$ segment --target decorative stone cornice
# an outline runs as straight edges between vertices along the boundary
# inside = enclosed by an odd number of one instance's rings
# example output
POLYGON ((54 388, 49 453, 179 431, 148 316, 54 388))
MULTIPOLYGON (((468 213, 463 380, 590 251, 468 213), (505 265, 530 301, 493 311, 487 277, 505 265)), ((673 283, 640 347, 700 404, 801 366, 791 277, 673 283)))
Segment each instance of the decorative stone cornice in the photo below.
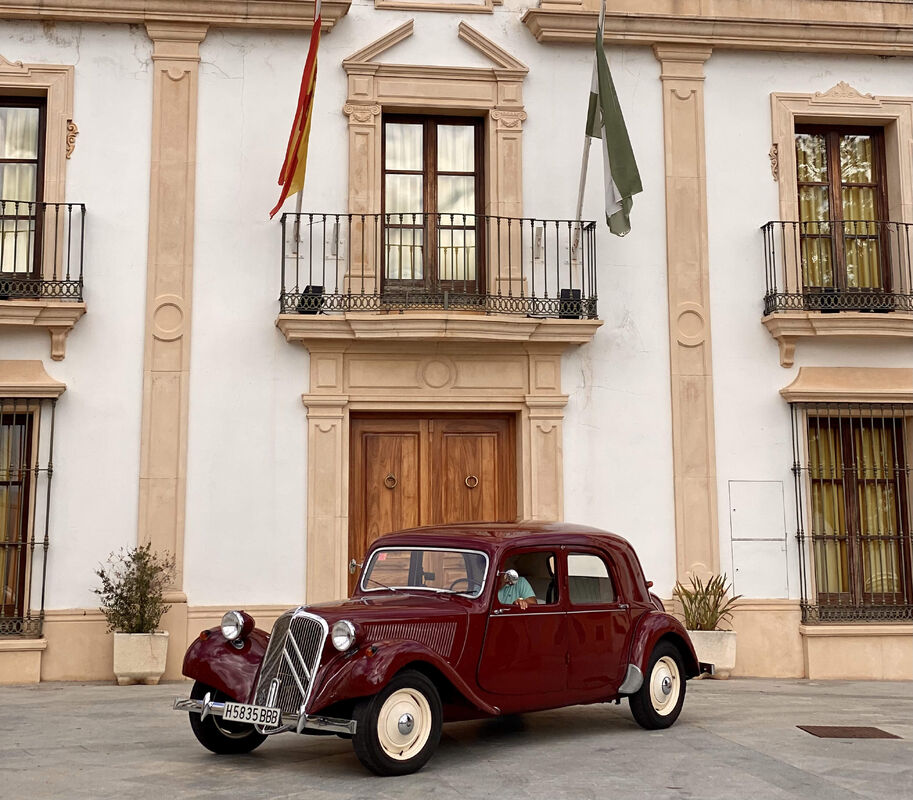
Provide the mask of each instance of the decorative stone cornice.
POLYGON ((553 343, 576 345, 588 343, 602 324, 602 320, 579 320, 514 318, 507 316, 477 315, 442 312, 435 314, 420 313, 398 315, 349 313, 333 317, 283 314, 278 317, 276 324, 288 341, 304 344, 317 341, 394 340, 400 341, 463 342, 479 341, 553 343))
MULTIPOLYGON (((746 0, 725 0, 712 4, 713 12, 703 12, 700 3, 680 3, 675 0, 617 0, 605 16, 605 42, 650 45, 661 43, 688 43, 728 49, 913 56, 913 3, 837 0, 828 3, 778 0, 760 3, 746 0)), ((561 3, 544 0, 539 8, 530 8, 521 19, 539 42, 592 42, 597 28, 598 10, 596 2, 561 3)))
POLYGON ((913 368, 832 367, 801 367, 797 376, 790 384, 780 390, 780 394, 790 403, 803 402, 913 402, 913 368))
MULTIPOLYGON (((312 27, 314 12, 314 0, 274 0, 254 2, 242 0, 128 0, 16 0, 3 3, 0 13, 1 19, 35 19, 45 21, 77 21, 137 24, 163 22, 179 22, 216 27, 237 27, 308 30, 312 27)), ((330 30, 349 10, 352 0, 322 0, 321 15, 323 30, 330 30)))
POLYGON ((802 338, 822 336, 833 337, 901 337, 913 340, 913 314, 906 312, 893 312, 889 314, 873 314, 862 312, 843 312, 836 314, 802 311, 776 312, 762 318, 762 322, 778 344, 781 367, 793 367, 797 341, 802 338))
POLYGON ((51 343, 50 355, 53 360, 63 360, 65 356, 65 345, 67 336, 77 322, 86 312, 86 303, 55 300, 0 300, 0 326, 8 326, 20 328, 43 328, 49 332, 51 343))
POLYGON ((0 397, 37 399, 50 398, 58 398, 66 389, 66 384, 56 380, 47 374, 42 362, 38 360, 0 360, 0 397))

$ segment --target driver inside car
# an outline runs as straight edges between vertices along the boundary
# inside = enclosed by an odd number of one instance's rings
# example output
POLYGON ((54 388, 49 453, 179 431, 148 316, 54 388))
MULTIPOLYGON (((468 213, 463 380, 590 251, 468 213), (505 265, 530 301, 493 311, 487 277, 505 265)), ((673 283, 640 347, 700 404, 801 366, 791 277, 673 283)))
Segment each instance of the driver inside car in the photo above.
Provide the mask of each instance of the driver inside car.
POLYGON ((502 575, 502 585, 498 592, 498 601, 504 605, 516 605, 524 610, 530 605, 538 603, 535 593, 527 579, 516 574, 510 575, 510 571, 505 571, 502 575), (516 576, 516 580, 511 580, 512 576, 516 576))

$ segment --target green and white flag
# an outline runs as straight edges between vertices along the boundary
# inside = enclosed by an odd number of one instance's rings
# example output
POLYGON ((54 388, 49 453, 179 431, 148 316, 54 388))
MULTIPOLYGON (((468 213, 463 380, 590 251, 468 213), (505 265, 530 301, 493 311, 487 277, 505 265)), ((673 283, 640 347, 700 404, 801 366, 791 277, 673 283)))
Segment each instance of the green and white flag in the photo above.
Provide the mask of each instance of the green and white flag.
POLYGON ((605 4, 603 0, 596 36, 596 53, 587 118, 586 134, 590 137, 602 139, 606 201, 606 216, 608 227, 613 234, 624 237, 630 230, 629 214, 633 204, 633 195, 642 192, 642 184, 603 46, 605 4))

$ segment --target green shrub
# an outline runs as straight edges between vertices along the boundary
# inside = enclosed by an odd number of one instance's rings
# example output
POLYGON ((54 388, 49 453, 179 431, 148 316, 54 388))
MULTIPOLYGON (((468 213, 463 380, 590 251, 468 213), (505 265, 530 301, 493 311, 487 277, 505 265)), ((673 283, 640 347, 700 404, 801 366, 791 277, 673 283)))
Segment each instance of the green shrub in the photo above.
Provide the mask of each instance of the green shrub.
POLYGON ((100 608, 108 624, 108 630, 125 633, 151 633, 156 631, 162 616, 171 608, 164 603, 164 592, 173 580, 176 559, 167 553, 158 554, 152 551, 151 544, 147 544, 112 553, 107 560, 107 568, 100 565, 95 573, 101 581, 101 587, 93 591, 102 598, 100 608))
POLYGON ((685 627, 689 630, 707 631, 720 630, 721 623, 729 623, 735 603, 742 595, 726 598, 732 586, 727 584, 726 574, 709 577, 705 583, 697 576, 690 576, 690 589, 677 581, 672 594, 682 603, 685 627))

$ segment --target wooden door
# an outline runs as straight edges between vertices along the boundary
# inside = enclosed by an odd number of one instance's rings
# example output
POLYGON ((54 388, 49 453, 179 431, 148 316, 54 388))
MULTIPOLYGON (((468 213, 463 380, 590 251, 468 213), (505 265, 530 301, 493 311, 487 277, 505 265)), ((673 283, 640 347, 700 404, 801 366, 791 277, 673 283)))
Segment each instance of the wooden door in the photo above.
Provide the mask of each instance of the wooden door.
MULTIPOLYGON (((510 415, 474 416, 439 415, 435 416, 352 417, 350 426, 349 557, 361 562, 370 544, 381 534, 421 525, 477 521, 515 521, 517 512, 514 421, 510 415)), ((353 577, 349 586, 350 592, 355 588, 353 577)))

